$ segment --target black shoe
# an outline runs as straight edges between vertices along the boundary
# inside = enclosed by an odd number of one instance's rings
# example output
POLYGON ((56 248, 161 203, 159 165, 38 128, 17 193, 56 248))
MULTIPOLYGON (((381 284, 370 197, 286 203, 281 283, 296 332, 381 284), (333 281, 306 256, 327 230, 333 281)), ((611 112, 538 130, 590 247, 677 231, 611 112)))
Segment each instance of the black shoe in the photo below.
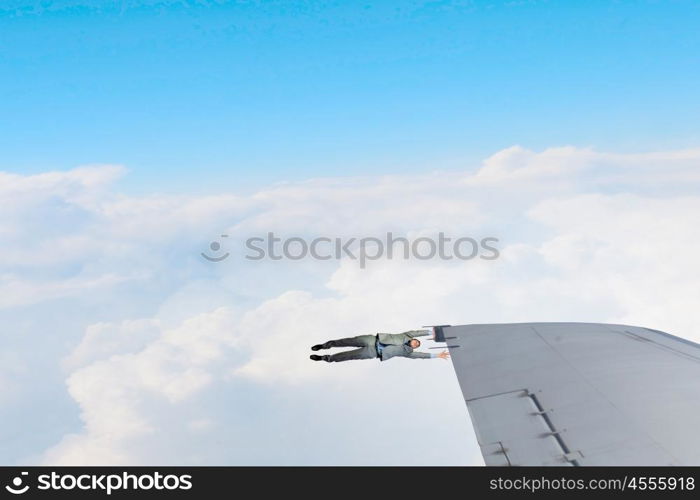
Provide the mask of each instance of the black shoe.
POLYGON ((310 355, 310 359, 314 361, 320 361, 324 360, 325 356, 313 355, 314 354, 310 355))
POLYGON ((325 348, 324 347, 324 346, 320 344, 318 344, 311 347, 312 352, 313 351, 317 351, 325 348))

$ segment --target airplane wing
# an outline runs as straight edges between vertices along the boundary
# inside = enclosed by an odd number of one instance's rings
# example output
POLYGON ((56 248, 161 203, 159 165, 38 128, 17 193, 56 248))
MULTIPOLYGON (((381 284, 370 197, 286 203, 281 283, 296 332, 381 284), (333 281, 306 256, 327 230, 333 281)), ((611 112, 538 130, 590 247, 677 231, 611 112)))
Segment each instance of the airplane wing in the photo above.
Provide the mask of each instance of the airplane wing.
POLYGON ((622 325, 583 323, 523 323, 445 326, 438 329, 447 344, 486 465, 506 466, 527 465, 700 465, 700 433, 697 426, 700 413, 700 345, 656 330, 622 325))

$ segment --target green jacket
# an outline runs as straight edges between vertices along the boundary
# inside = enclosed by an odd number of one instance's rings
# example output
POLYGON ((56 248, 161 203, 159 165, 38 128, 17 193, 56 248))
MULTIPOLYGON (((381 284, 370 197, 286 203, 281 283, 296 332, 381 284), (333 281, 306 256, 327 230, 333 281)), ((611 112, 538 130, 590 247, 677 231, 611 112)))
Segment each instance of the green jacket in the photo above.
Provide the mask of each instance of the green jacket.
POLYGON ((410 339, 417 337, 430 335, 428 330, 413 330, 397 334, 383 333, 377 333, 379 342, 387 346, 382 349, 381 362, 397 356, 406 357, 413 359, 424 359, 432 357, 430 353, 418 352, 414 351, 411 347, 406 344, 410 339))

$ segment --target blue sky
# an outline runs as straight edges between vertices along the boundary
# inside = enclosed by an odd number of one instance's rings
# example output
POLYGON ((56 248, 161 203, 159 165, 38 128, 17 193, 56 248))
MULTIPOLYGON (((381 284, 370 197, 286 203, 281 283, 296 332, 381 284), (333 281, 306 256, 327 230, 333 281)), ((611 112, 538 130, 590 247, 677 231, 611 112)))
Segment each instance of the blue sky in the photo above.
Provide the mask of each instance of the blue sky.
POLYGON ((610 151, 645 151, 686 147, 698 143, 697 117, 700 113, 700 34, 697 29, 700 7, 696 2, 593 1, 353 2, 316 1, 298 2, 118 2, 48 1, 7 1, 0 8, 0 143, 2 171, 29 173, 96 163, 125 164, 131 171, 121 185, 126 191, 207 191, 244 189, 277 181, 326 176, 464 168, 498 150, 517 144, 536 150, 555 145, 589 146, 610 151))

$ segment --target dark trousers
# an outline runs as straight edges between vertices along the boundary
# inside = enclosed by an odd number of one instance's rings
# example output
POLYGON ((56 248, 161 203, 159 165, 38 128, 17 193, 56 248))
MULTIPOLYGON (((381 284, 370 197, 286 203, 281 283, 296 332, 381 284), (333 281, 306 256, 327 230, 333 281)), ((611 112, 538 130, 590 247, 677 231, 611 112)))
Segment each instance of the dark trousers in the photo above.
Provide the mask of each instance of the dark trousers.
POLYGON ((331 362, 339 362, 353 360, 372 359, 377 358, 376 341, 377 339, 375 335, 362 335, 359 336, 328 341, 322 345, 324 349, 335 347, 355 347, 358 349, 349 350, 329 355, 324 356, 324 360, 331 362))

